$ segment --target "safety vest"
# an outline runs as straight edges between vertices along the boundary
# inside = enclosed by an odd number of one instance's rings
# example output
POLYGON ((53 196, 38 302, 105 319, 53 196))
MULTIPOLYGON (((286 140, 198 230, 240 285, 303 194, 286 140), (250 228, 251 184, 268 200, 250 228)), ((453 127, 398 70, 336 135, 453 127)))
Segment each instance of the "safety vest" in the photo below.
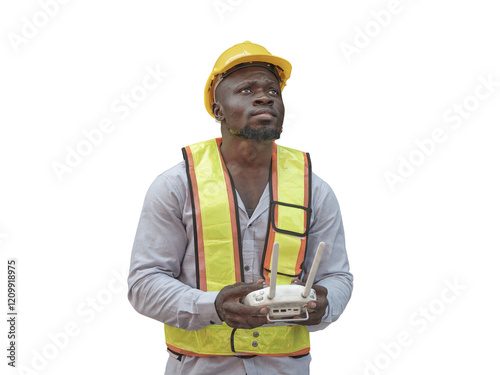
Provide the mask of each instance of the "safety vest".
MULTIPOLYGON (((217 138, 183 148, 193 213, 194 243, 196 259, 197 288, 204 291, 218 291, 225 286, 244 281, 237 199, 236 192, 229 173, 224 163, 220 149, 222 138, 217 138)), ((269 283, 272 249, 274 242, 280 242, 280 258, 278 264, 278 284, 290 284, 292 278, 301 276, 307 245, 307 236, 310 224, 311 180, 312 175, 309 154, 273 144, 272 161, 270 181, 270 211, 266 242, 262 260, 261 274, 269 283)), ((175 353, 197 356, 242 355, 287 356, 303 355, 309 352, 309 334, 306 326, 298 325, 260 327, 253 329, 237 329, 229 327, 223 321, 222 325, 207 326, 197 331, 190 331, 165 325, 165 335, 168 348, 175 353)))

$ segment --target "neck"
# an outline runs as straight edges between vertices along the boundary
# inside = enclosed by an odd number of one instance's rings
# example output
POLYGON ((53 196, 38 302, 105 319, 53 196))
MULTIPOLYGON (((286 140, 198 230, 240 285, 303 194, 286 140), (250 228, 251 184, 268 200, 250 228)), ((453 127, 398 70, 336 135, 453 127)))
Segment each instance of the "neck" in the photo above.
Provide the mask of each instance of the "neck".
POLYGON ((255 140, 251 140, 233 135, 227 130, 223 130, 221 150, 226 166, 231 175, 235 187, 243 201, 245 207, 251 209, 255 209, 259 201, 268 182, 271 163, 273 145, 273 141, 260 142, 255 140))
POLYGON ((250 169, 255 168, 268 168, 271 162, 271 158, 273 145, 273 141, 260 142, 255 140, 251 140, 231 134, 229 131, 222 131, 222 140, 221 151, 226 164, 237 164, 250 169))

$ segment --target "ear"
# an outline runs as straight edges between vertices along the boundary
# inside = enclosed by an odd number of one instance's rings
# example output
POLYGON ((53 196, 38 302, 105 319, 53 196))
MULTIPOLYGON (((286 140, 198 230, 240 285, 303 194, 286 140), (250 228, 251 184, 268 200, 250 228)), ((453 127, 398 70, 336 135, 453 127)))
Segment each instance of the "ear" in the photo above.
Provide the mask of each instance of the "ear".
POLYGON ((224 118, 223 112, 219 103, 214 102, 212 106, 212 109, 214 116, 217 121, 221 121, 225 119, 224 118))

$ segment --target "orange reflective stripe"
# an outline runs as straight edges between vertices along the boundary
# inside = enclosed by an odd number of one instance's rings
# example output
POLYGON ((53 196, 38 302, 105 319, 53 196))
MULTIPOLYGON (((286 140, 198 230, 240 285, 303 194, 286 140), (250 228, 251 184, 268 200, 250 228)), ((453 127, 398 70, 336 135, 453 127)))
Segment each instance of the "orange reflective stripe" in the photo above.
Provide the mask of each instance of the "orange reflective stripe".
POLYGON ((192 153, 190 147, 186 147, 185 149, 187 156, 186 160, 188 171, 193 209, 193 214, 195 222, 194 226, 195 236, 195 248, 197 263, 196 263, 198 279, 197 285, 199 290, 207 291, 206 275, 205 268, 204 247, 202 223, 199 197, 198 192, 198 187, 192 153))
MULTIPOLYGON (((310 174, 310 163, 309 158, 307 153, 303 153, 304 161, 304 204, 303 202, 304 207, 310 207, 310 178, 312 177, 310 174)), ((304 259, 307 245, 307 239, 303 239, 301 242, 301 245, 295 268, 295 274, 297 275, 301 273, 302 269, 301 270, 302 263, 304 259)), ((308 221, 308 216, 304 214, 304 228, 308 228, 309 224, 308 221)))
MULTIPOLYGON (((241 352, 235 353, 231 352, 231 354, 224 354, 226 355, 238 355, 249 356, 249 357, 257 355, 259 356, 276 357, 284 357, 304 355, 308 354, 310 351, 310 346, 298 351, 287 353, 270 354, 262 353, 257 354, 248 352, 241 352)), ((167 347, 171 350, 177 354, 181 354, 190 356, 201 357, 207 357, 220 356, 216 354, 200 354, 200 353, 182 349, 167 343, 167 347)))
MULTIPOLYGON (((268 354, 262 353, 256 354, 260 356, 271 357, 281 357, 285 356, 290 357, 309 354, 308 353, 310 352, 310 347, 307 347, 303 349, 298 351, 288 353, 274 354, 268 354)), ((238 355, 246 355, 250 356, 257 355, 254 353, 249 353, 251 352, 245 353, 239 352, 238 355)))
MULTIPOLYGON (((270 221, 269 220, 269 225, 268 234, 266 242, 267 247, 264 249, 265 255, 263 266, 263 276, 269 286, 270 283, 270 278, 271 261, 273 245, 275 242, 275 232, 270 221)), ((278 188, 277 157, 277 144, 273 141, 273 146, 271 162, 271 172, 270 187, 271 201, 274 197, 278 197, 278 188)), ((278 206, 275 206, 274 211, 275 209, 274 216, 278 221, 278 206)), ((270 207, 269 209, 270 211, 274 208, 270 207)), ((271 217, 271 211, 269 216, 271 217)))

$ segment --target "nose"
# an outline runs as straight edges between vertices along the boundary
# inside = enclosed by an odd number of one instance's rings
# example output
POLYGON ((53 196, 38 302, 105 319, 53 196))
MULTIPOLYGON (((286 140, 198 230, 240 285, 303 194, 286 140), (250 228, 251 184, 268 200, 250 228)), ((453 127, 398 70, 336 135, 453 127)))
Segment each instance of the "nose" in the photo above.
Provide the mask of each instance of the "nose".
POLYGON ((264 105, 268 105, 270 106, 274 104, 274 102, 273 98, 268 95, 265 91, 266 90, 259 90, 256 95, 253 101, 254 106, 264 105))

